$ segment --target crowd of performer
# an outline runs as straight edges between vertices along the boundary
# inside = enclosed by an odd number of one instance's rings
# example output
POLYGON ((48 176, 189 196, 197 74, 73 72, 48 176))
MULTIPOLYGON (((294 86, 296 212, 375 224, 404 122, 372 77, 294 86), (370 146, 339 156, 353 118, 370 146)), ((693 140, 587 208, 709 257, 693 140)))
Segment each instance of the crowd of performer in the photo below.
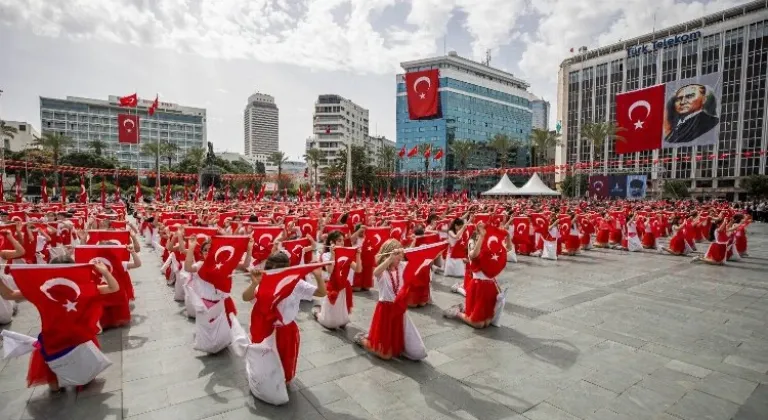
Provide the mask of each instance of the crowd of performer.
POLYGON ((124 205, 0 205, 0 258, 4 268, 0 278, 0 325, 11 322, 19 300, 29 300, 40 312, 43 332, 34 338, 7 329, 2 332, 6 358, 31 353, 28 386, 47 384, 55 391, 65 386, 85 386, 111 363, 99 350, 98 335, 104 329, 128 326, 131 321, 131 301, 135 300, 130 271, 141 266, 140 249, 151 250, 162 258, 161 271, 176 301, 184 302, 187 316, 195 318, 194 347, 213 355, 228 347, 245 359, 251 392, 264 401, 278 405, 288 401, 287 384, 295 377, 300 345, 300 331, 296 323, 301 301, 317 301, 310 315, 326 329, 344 328, 352 320, 355 293, 375 289, 379 296, 368 330, 353 337, 356 344, 380 358, 404 357, 418 361, 428 356, 417 327, 408 317, 408 311, 431 304, 433 274, 457 278, 450 291, 464 295, 463 303, 443 310, 444 316, 478 329, 499 324, 509 286, 498 279, 507 265, 524 256, 556 260, 598 248, 687 256, 692 261, 719 265, 747 256, 747 234, 751 217, 725 203, 625 201, 595 202, 548 199, 470 202, 382 202, 352 203, 333 200, 301 203, 257 202, 178 202, 171 204, 137 204, 131 216, 124 205), (253 303, 248 332, 239 324, 234 296, 253 303), (247 282, 232 281, 237 272, 244 273, 247 282))

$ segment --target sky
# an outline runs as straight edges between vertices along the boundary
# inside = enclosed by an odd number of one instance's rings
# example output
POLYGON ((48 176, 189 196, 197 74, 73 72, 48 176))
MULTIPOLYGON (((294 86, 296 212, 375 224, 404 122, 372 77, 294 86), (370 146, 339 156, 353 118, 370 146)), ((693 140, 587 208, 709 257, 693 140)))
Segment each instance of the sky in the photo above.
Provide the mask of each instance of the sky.
POLYGON ((0 103, 0 119, 26 121, 40 129, 39 96, 54 97, 78 96, 102 99, 137 92, 140 97, 152 99, 157 93, 162 101, 207 108, 208 138, 217 150, 243 153, 243 111, 250 93, 263 92, 274 96, 280 112, 280 149, 296 161, 302 158, 306 138, 312 136, 312 111, 318 94, 337 93, 370 110, 370 132, 395 140, 395 76, 402 61, 444 54, 452 50, 469 59, 482 60, 489 48, 492 52, 491 66, 506 70, 531 83, 531 92, 552 102, 552 127, 557 113, 557 73, 560 63, 571 55, 570 48, 603 46, 706 15, 745 2, 735 0, 267 0, 0 0, 0 103))

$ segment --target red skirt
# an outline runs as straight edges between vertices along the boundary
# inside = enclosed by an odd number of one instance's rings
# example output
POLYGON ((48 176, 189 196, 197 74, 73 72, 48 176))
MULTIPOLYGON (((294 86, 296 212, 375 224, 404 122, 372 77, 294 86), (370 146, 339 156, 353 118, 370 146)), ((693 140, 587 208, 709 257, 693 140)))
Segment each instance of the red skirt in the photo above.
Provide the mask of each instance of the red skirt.
MULTIPOLYGON (((32 353, 29 362, 27 377, 27 386, 31 388, 37 386, 57 383, 58 381, 57 375, 52 371, 46 362, 39 348, 39 343, 35 343, 35 348, 32 353)), ((97 337, 96 336, 92 340, 99 349, 100 345, 97 337)))
POLYGON ((367 339, 370 347, 375 352, 386 357, 395 357, 400 355, 404 350, 404 312, 398 309, 393 302, 378 301, 376 305, 367 339))
POLYGON ((678 255, 683 254, 685 250, 685 239, 683 235, 678 235, 673 236, 670 240, 668 247, 671 252, 678 255))
POLYGON ((622 232, 619 230, 611 230, 609 234, 609 242, 612 244, 621 244, 622 240, 622 232))
POLYGON ((465 305, 464 312, 470 321, 474 323, 483 323, 493 319, 495 312, 495 308, 499 291, 495 281, 491 280, 481 280, 472 278, 466 291, 465 305))
POLYGON ((102 329, 114 328, 124 326, 130 324, 131 320, 131 314, 129 304, 127 300, 124 301, 117 304, 106 306, 108 305, 103 306, 103 309, 101 317, 99 321, 102 329))
POLYGON ((566 252, 573 253, 577 252, 580 248, 581 244, 581 240, 577 235, 570 235, 565 236, 563 243, 566 252))
POLYGON ((656 244, 656 239, 655 235, 651 232, 645 232, 642 237, 642 246, 647 249, 651 249, 655 248, 656 244))
POLYGON ((708 248, 704 258, 708 260, 722 264, 725 262, 727 251, 727 244, 723 243, 712 242, 708 248))
POLYGON ((580 237, 580 244, 583 246, 589 246, 591 241, 591 234, 587 233, 582 233, 580 237))
POLYGON ((610 232, 611 231, 603 229, 605 230, 598 230, 595 241, 597 245, 607 245, 609 241, 610 236, 610 232))
POLYGON ((745 254, 747 251, 748 246, 747 245, 747 239, 745 234, 740 234, 742 235, 737 234, 735 237, 735 247, 737 251, 740 255, 745 254))
POLYGON ((407 303, 409 306, 418 305, 424 305, 428 303, 430 298, 430 286, 428 285, 424 287, 418 287, 410 286, 408 290, 407 299, 407 303))
POLYGON ((356 288, 370 289, 373 288, 373 271, 375 264, 375 262, 367 264, 363 261, 362 271, 358 273, 354 273, 353 287, 356 288))
POLYGON ((275 331, 276 335, 276 346, 284 370, 286 383, 291 381, 295 377, 297 368, 300 343, 300 335, 298 325, 294 322, 281 327, 276 327, 275 331))

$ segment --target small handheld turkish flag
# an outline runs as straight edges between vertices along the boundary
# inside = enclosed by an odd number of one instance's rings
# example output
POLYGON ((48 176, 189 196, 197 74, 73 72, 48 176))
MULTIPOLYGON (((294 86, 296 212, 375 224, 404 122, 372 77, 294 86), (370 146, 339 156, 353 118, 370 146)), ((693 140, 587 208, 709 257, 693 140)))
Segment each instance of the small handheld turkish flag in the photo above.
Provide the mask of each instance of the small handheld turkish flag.
POLYGON ((662 132, 664 116, 665 84, 653 86, 616 95, 616 116, 617 126, 625 130, 617 134, 625 139, 624 141, 616 140, 615 149, 617 153, 624 154, 661 148, 662 142, 662 132))
POLYGON ((139 117, 136 115, 118 114, 118 139, 119 143, 138 144, 139 142, 139 117))
POLYGON ((327 284, 328 294, 328 298, 331 304, 335 304, 339 294, 342 290, 347 290, 346 297, 348 311, 352 306, 352 294, 351 285, 348 278, 351 267, 351 263, 355 262, 358 248, 354 247, 336 247, 333 252, 334 256, 334 267, 327 284))
POLYGON ((407 286, 424 287, 428 285, 430 280, 431 265, 434 260, 448 248, 448 242, 445 241, 434 244, 425 245, 415 248, 406 249, 404 253, 407 263, 403 273, 403 280, 407 286))
POLYGON ((309 239, 305 237, 305 238, 296 239, 296 240, 283 241, 282 244, 283 248, 289 253, 290 262, 291 266, 294 266, 300 264, 304 255, 304 248, 312 244, 309 239))
POLYGON ((239 263, 247 249, 250 238, 249 236, 214 236, 211 241, 210 248, 202 265, 198 272, 200 278, 213 285, 216 289, 226 293, 231 291, 232 282, 231 277, 232 273, 239 263))
POLYGON ((97 323, 102 313, 102 304, 93 273, 91 264, 69 264, 65 265, 51 264, 45 265, 15 264, 8 267, 13 278, 24 279, 17 282, 17 286, 24 297, 37 308, 41 318, 42 327, 41 335, 43 339, 40 343, 46 354, 54 354, 94 339, 99 330, 97 323))
POLYGON ((308 235, 312 237, 312 238, 316 238, 317 229, 318 223, 318 219, 314 218, 310 218, 300 218, 296 221, 296 225, 300 228, 302 237, 306 237, 308 235))
POLYGON ((405 81, 409 114, 410 119, 421 119, 435 117, 439 112, 439 95, 438 91, 439 85, 439 73, 437 69, 433 69, 415 72, 410 72, 405 74, 405 81))
POLYGON ((252 236, 254 239, 254 245, 252 251, 252 256, 257 264, 267 259, 271 253, 275 240, 283 231, 283 226, 253 226, 252 236))
POLYGON ((134 291, 132 283, 123 263, 129 261, 130 257, 130 253, 126 247, 121 245, 86 245, 75 247, 74 252, 75 263, 94 264, 100 262, 104 264, 120 285, 120 291, 103 296, 105 305, 122 303, 121 296, 124 295, 130 300, 134 299, 134 291))
POLYGON ((490 278, 494 278, 500 274, 506 266, 507 258, 505 244, 507 232, 499 228, 491 226, 485 226, 485 233, 483 243, 475 246, 481 246, 477 265, 484 275, 490 278))
POLYGON ((93 245, 105 243, 116 245, 126 246, 131 243, 130 232, 126 230, 89 230, 87 233, 87 238, 86 243, 89 245, 93 245))
MULTIPOLYGON (((44 176, 42 180, 41 193, 41 199, 43 203, 48 203, 49 199, 47 187, 47 182, 45 177, 44 176)), ((2 201, 1 197, 0 201, 2 201)))
POLYGON ((84 204, 88 202, 88 197, 84 182, 84 178, 81 174, 80 180, 80 184, 79 203, 84 204))

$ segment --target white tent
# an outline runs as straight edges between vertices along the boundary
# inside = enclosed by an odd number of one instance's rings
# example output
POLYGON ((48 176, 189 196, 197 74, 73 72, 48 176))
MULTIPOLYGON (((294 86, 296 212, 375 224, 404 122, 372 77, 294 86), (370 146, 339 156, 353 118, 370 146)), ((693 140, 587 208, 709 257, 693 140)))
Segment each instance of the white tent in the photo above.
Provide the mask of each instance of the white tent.
POLYGON ((480 195, 518 195, 518 189, 511 181, 505 173, 498 183, 493 187, 487 191, 484 192, 480 195))
POLYGON ((559 196, 560 193, 549 188, 540 178, 537 173, 534 173, 532 177, 527 181, 525 185, 517 190, 516 194, 526 196, 559 196))

